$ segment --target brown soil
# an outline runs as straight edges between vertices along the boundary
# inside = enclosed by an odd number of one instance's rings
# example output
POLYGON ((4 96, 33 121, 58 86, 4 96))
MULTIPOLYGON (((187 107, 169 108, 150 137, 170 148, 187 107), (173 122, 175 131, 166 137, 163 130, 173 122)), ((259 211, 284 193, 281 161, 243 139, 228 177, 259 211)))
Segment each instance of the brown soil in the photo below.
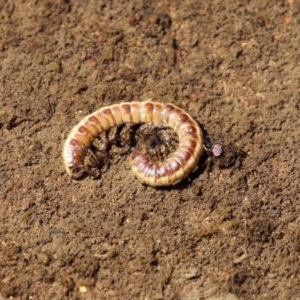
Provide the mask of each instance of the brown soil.
POLYGON ((300 4, 299 0, 265 1, 240 1, 236 0, 188 1, 90 1, 46 0, 42 1, 2 0, 0 4, 0 74, 1 78, 0 127, 1 144, 0 181, 0 298, 7 299, 300 299, 300 277, 299 264, 300 248, 299 149, 300 121, 299 117, 300 67, 300 4), (159 189, 143 186, 132 176, 126 155, 116 156, 98 181, 87 178, 80 181, 71 180, 65 172, 61 158, 62 145, 71 128, 85 115, 104 105, 140 99, 151 99, 163 102, 172 102, 186 110, 205 127, 212 142, 223 144, 228 157, 212 165, 209 171, 204 171, 174 187, 159 189))

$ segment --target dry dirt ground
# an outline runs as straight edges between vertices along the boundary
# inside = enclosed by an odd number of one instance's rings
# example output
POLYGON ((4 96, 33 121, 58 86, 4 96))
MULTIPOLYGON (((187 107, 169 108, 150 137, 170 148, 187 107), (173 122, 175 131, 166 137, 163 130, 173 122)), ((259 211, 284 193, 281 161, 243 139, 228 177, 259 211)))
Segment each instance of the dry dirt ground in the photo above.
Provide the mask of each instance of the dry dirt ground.
POLYGON ((299 199, 300 69, 300 0, 242 1, 235 0, 189 1, 168 0, 156 1, 133 1, 1 0, 0 5, 0 100, 0 155, 0 299, 228 299, 300 299, 300 203, 299 199), (61 151, 64 140, 71 129, 82 117, 104 105, 141 99, 153 99, 164 103, 172 102, 186 110, 205 127, 212 143, 222 143, 228 156, 174 187, 159 189, 144 186, 135 179, 129 168, 127 153, 113 155, 98 181, 87 177, 80 181, 70 180, 62 164, 61 151))

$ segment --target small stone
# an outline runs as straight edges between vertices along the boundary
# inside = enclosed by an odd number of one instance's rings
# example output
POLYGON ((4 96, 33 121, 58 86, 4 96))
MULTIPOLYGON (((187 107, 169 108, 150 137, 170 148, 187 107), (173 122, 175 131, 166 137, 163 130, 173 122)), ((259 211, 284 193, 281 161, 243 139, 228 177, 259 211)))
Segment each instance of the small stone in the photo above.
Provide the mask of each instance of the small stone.
POLYGON ((79 292, 83 294, 87 292, 87 288, 84 286, 80 286, 79 288, 79 292))
POLYGON ((216 157, 220 157, 222 155, 223 151, 222 146, 219 144, 214 144, 212 150, 213 156, 216 157))

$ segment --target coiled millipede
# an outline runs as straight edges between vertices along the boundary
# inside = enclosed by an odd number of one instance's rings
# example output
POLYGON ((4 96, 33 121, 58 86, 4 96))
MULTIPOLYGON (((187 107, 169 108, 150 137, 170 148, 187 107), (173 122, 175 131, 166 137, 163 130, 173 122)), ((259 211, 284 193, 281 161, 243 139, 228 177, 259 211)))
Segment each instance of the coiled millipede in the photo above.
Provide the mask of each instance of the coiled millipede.
POLYGON ((197 167, 204 152, 204 135, 203 131, 195 120, 187 113, 183 110, 172 104, 165 104, 149 101, 143 102, 127 102, 104 107, 86 116, 73 128, 64 144, 63 153, 63 159, 65 167, 69 175, 73 178, 80 178, 86 171, 84 160, 86 153, 93 142, 101 133, 124 124, 134 124, 151 123, 158 126, 161 125, 172 128, 178 136, 179 142, 177 149, 173 152, 162 162, 154 162, 147 150, 143 147, 136 147, 131 154, 129 159, 132 171, 139 180, 143 183, 152 186, 164 186, 173 185, 184 179, 197 167))

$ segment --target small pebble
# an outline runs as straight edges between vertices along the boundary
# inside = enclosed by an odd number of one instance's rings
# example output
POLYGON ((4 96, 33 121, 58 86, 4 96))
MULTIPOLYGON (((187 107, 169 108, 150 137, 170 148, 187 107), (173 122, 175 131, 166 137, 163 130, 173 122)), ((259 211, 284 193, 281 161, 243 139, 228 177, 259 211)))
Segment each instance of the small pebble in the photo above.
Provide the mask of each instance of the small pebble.
POLYGON ((212 151, 214 157, 219 157, 221 156, 223 152, 222 147, 220 144, 214 144, 212 150, 212 151))

